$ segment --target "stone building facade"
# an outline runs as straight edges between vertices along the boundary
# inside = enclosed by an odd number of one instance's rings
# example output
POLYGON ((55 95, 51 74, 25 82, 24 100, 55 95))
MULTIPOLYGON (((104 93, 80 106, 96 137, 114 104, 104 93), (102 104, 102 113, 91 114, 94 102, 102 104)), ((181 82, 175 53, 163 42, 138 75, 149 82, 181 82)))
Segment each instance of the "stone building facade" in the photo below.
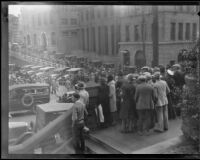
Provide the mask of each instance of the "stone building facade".
MULTIPOLYGON (((152 31, 153 16, 152 11, 152 6, 105 6, 84 6, 79 9, 80 15, 80 39, 81 49, 85 55, 87 54, 95 58, 95 57, 103 60, 117 63, 121 62, 124 66, 124 54, 128 52, 130 60, 129 65, 137 65, 137 62, 141 59, 145 59, 145 65, 149 65, 151 66, 153 58, 152 31), (144 25, 144 29, 142 29, 144 25)), ((198 25, 197 6, 158 6, 159 50, 159 64, 165 65, 172 61, 177 61, 177 55, 181 49, 185 48, 186 49, 192 47, 196 38, 198 29, 198 25)))
POLYGON ((8 17, 9 24, 8 22, 9 31, 8 29, 9 33, 8 34, 9 38, 9 42, 12 43, 20 43, 20 39, 19 24, 19 17, 15 16, 16 15, 9 14, 9 19, 8 17))
POLYGON ((78 14, 75 5, 74 7, 70 6, 62 5, 50 5, 46 6, 40 5, 42 6, 24 7, 21 10, 21 29, 23 32, 23 38, 26 46, 39 50, 53 52, 69 54, 73 50, 79 48, 78 33, 78 14))

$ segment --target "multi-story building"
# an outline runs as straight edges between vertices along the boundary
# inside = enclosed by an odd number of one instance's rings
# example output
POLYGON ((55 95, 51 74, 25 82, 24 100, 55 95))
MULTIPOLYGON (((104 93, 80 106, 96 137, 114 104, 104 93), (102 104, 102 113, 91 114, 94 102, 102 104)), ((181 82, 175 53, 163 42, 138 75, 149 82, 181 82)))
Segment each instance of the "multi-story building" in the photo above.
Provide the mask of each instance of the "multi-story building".
POLYGON ((33 5, 29 7, 25 7, 21 8, 21 23, 23 36, 25 44, 29 47, 42 50, 44 51, 57 52, 68 54, 73 50, 78 48, 79 45, 77 29, 78 29, 78 13, 76 9, 76 6, 56 5, 40 6, 35 6, 33 5))
MULTIPOLYGON (((153 30, 153 22, 154 18, 152 8, 152 6, 107 6, 84 6, 79 9, 80 15, 80 39, 81 49, 90 56, 97 57, 106 61, 112 61, 117 63, 121 62, 122 65, 126 64, 131 65, 151 65, 153 60, 153 45, 152 38, 155 36, 153 30)), ((198 7, 189 5, 187 6, 158 6, 158 36, 159 64, 165 65, 172 61, 176 61, 178 53, 182 49, 187 49, 193 46, 195 40, 197 35, 198 25, 198 17, 197 15, 198 7)))
POLYGON ((15 16, 16 15, 9 14, 9 19, 8 17, 9 22, 8 24, 9 28, 9 32, 8 34, 9 38, 9 42, 12 43, 20 43, 19 27, 19 17, 15 16))

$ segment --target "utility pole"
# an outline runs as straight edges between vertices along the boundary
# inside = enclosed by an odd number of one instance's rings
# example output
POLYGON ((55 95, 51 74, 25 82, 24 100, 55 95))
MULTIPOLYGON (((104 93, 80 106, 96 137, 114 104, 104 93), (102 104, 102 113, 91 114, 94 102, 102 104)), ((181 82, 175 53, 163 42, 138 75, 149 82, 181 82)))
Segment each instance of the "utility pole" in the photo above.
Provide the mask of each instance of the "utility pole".
MULTIPOLYGON (((145 23, 144 10, 144 6, 142 6, 142 43, 143 53, 145 57, 146 57, 145 50, 145 23)), ((146 62, 146 58, 145 59, 145 64, 146 62)))
POLYGON ((152 66, 155 67, 153 66, 158 66, 159 62, 159 45, 158 47, 159 43, 158 44, 159 40, 159 34, 158 19, 158 6, 152 6, 153 22, 152 29, 152 33, 153 49, 153 59, 152 66))

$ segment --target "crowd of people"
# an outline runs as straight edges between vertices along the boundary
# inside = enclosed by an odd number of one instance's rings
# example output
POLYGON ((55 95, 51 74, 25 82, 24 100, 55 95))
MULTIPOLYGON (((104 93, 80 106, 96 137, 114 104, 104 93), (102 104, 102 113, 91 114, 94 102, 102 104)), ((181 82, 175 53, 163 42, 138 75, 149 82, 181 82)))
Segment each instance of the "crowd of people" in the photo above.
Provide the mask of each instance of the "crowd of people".
MULTIPOLYGON (((97 107, 101 106, 102 113, 97 113, 97 118, 103 117, 103 121, 100 119, 99 124, 100 128, 106 128, 115 125, 119 122, 121 123, 121 132, 124 133, 136 132, 142 136, 151 134, 151 131, 162 132, 160 133, 167 131, 169 128, 168 119, 176 119, 180 114, 180 110, 177 110, 177 106, 182 99, 181 95, 183 91, 184 81, 184 72, 181 71, 181 66, 178 64, 171 66, 166 69, 164 66, 154 67, 156 68, 144 67, 142 68, 139 73, 131 73, 125 76, 121 70, 117 76, 101 74, 99 80, 100 85, 98 95, 97 107)), ((87 113, 87 106, 89 102, 89 97, 88 93, 85 89, 84 83, 78 83, 77 91, 74 95, 75 99, 74 103, 72 119, 73 119, 73 127, 75 142, 75 151, 77 148, 84 148, 84 141, 83 132, 85 124, 84 119, 86 119, 85 108, 87 113), (80 140, 82 145, 80 147, 78 141, 80 140), (79 121, 82 121, 80 125, 79 121)))
POLYGON ((147 67, 143 67, 140 73, 135 73, 124 76, 123 72, 119 72, 118 77, 113 77, 113 75, 106 76, 101 76, 100 81, 101 86, 100 88, 98 105, 101 105, 102 107, 104 119, 102 126, 105 127, 116 124, 117 120, 121 120, 121 132, 125 133, 137 131, 141 135, 145 134, 149 134, 151 129, 154 129, 155 131, 162 132, 168 129, 168 119, 174 119, 178 116, 180 116, 180 108, 178 108, 181 101, 181 96, 183 91, 184 79, 184 74, 181 70, 181 66, 177 64, 170 68, 166 69, 166 68, 162 66, 153 68, 147 67))

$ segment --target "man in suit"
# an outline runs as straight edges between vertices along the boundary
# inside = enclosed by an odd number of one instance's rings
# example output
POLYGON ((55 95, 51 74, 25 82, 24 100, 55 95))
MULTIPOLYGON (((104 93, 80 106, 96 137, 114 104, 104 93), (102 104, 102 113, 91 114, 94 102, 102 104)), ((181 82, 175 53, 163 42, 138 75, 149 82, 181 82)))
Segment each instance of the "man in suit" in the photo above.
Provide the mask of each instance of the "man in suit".
POLYGON ((144 75, 142 75, 138 77, 140 83, 141 84, 137 85, 135 95, 136 107, 139 119, 138 122, 138 134, 141 135, 149 135, 150 131, 149 133, 151 118, 151 109, 155 108, 154 107, 154 103, 155 95, 154 88, 148 84, 146 82, 146 76, 144 75))
POLYGON ((156 126, 155 131, 164 132, 162 131, 168 130, 168 103, 167 94, 169 94, 170 90, 166 82, 167 81, 161 80, 160 76, 160 72, 155 72, 154 75, 156 79, 156 81, 154 85, 155 88, 157 93, 156 92, 157 98, 157 102, 155 107, 156 111, 157 119, 158 122, 156 126))

